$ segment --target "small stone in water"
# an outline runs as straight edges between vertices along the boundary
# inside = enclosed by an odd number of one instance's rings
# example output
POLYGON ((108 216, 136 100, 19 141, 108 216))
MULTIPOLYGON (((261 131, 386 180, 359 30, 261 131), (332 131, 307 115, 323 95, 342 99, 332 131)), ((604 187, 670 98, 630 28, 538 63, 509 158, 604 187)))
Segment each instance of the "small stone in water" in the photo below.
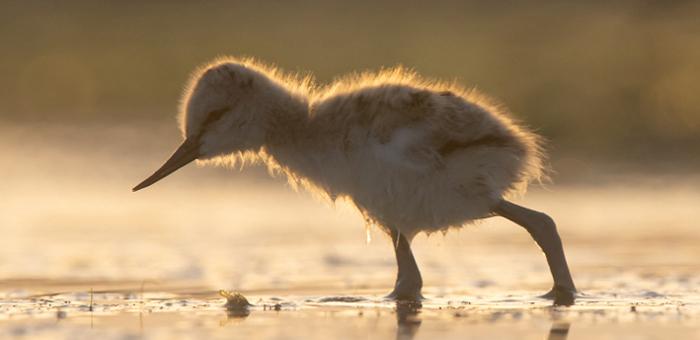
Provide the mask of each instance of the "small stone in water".
POLYGON ((227 300, 225 305, 226 309, 231 310, 243 310, 247 309, 251 305, 245 297, 241 294, 237 292, 231 292, 224 290, 219 290, 219 294, 227 300))

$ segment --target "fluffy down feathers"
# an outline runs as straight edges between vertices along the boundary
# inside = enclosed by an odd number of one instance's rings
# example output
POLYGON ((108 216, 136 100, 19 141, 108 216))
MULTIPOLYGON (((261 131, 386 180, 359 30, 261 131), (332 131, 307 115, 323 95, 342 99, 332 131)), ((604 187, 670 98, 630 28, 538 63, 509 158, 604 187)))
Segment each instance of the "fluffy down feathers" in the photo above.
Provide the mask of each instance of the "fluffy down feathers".
POLYGON ((288 75, 250 59, 220 59, 196 72, 185 94, 181 118, 183 131, 205 129, 200 126, 186 126, 205 119, 190 119, 196 115, 207 116, 192 103, 206 103, 199 106, 241 106, 225 114, 239 117, 221 120, 240 122, 236 130, 228 125, 218 127, 219 131, 261 141, 254 143, 239 142, 217 145, 213 140, 207 154, 209 159, 219 163, 244 160, 265 162, 272 172, 286 175, 292 184, 304 187, 331 199, 346 198, 354 203, 369 223, 397 230, 410 237, 421 231, 432 232, 460 226, 489 215, 500 199, 525 190, 529 182, 542 176, 542 155, 540 138, 515 122, 504 108, 478 92, 462 88, 456 84, 427 80, 401 66, 372 73, 363 73, 343 77, 326 86, 317 86, 311 78, 288 75), (196 90, 204 85, 210 91, 218 86, 239 87, 237 82, 214 86, 205 74, 223 70, 233 79, 244 79, 249 92, 235 92, 211 105, 205 100, 206 92, 196 90))

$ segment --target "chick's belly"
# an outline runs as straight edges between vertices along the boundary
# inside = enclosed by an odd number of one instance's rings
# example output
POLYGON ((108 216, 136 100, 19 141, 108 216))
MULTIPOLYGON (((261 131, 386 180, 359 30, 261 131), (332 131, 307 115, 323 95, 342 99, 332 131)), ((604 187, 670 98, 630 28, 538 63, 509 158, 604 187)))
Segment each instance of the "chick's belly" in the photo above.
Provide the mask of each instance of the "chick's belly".
POLYGON ((464 205, 468 204, 459 191, 451 188, 448 178, 439 174, 428 176, 417 174, 411 175, 404 173, 400 176, 396 175, 386 177, 369 184, 361 190, 357 190, 354 195, 356 204, 369 217, 376 222, 386 227, 405 231, 412 230, 419 230, 433 231, 463 224, 476 217, 475 212, 464 205))

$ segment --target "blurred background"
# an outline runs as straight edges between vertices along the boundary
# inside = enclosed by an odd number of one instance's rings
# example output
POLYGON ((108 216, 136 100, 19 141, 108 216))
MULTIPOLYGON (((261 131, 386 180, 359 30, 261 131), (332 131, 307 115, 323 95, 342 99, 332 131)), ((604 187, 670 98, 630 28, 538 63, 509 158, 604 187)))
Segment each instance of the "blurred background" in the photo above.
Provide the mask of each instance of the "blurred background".
POLYGON ((700 5, 695 1, 661 1, 571 2, 551 1, 455 2, 293 1, 238 1, 125 3, 118 1, 81 1, 63 2, 21 1, 4 3, 0 19, 0 37, 5 47, 0 58, 0 95, 2 123, 116 124, 171 123, 184 82, 195 67, 221 55, 252 56, 294 72, 313 73, 321 83, 348 72, 404 64, 427 76, 456 81, 482 90, 506 104, 516 115, 551 140, 555 158, 573 155, 587 159, 611 158, 633 161, 696 161, 700 137, 700 102, 695 81, 700 78, 700 26, 697 21, 700 5))
MULTIPOLYGON (((213 1, 202 2, 46 1, 4 1, 0 15, 0 154, 0 233, 0 279, 37 278, 159 279, 163 282, 190 281, 212 287, 252 289, 304 286, 388 289, 393 282, 394 264, 388 241, 375 230, 373 242, 366 246, 361 217, 347 206, 334 210, 267 178, 261 169, 242 172, 190 166, 144 192, 132 194, 129 189, 161 164, 180 141, 174 117, 183 87, 192 69, 220 55, 253 56, 289 71, 314 74, 322 84, 348 72, 403 64, 428 77, 452 80, 477 88, 509 106, 513 114, 548 139, 554 182, 533 188, 523 203, 550 213, 558 220, 580 288, 589 290, 625 287, 673 291, 698 284, 699 201, 700 103, 697 82, 700 77, 700 2, 694 1, 497 1, 378 2, 374 1, 213 1)), ((535 292, 549 288, 545 261, 524 231, 496 219, 457 233, 418 239, 415 248, 429 287, 460 287, 467 290, 524 288, 535 292)))

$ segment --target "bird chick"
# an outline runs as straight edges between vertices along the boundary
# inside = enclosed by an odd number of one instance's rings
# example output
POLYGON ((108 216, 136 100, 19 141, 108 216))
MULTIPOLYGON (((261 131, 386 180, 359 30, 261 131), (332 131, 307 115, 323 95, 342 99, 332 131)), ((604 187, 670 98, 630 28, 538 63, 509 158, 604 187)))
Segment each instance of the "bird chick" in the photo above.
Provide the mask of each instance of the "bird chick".
POLYGON ((568 268, 554 221, 547 215, 515 204, 507 200, 510 195, 524 191, 528 183, 541 177, 543 170, 540 138, 513 120, 504 108, 483 95, 456 85, 423 79, 414 72, 401 67, 344 77, 327 86, 317 86, 310 77, 303 78, 288 74, 250 59, 224 58, 207 65, 195 72, 183 98, 179 118, 184 141, 162 167, 132 190, 136 191, 147 187, 194 160, 224 163, 246 160, 264 162, 272 172, 284 174, 291 183, 334 200, 340 197, 349 199, 370 224, 378 226, 392 237, 399 270, 394 289, 389 297, 402 300, 421 300, 422 279, 409 244, 417 233, 441 231, 459 227, 479 219, 499 215, 524 227, 545 253, 554 281, 553 289, 545 296, 555 298, 555 304, 572 304, 576 290, 568 268))

